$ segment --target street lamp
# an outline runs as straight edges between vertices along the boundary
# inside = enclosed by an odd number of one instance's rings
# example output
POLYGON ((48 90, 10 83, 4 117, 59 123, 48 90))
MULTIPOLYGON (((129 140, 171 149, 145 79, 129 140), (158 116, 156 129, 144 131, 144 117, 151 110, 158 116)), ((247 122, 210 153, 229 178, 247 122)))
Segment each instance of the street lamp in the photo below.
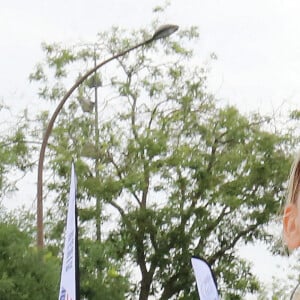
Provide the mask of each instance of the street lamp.
POLYGON ((116 54, 100 63, 96 65, 77 80, 73 86, 68 90, 58 105, 51 118, 45 131, 40 151, 39 158, 38 166, 37 189, 37 247, 42 249, 44 245, 43 210, 43 166, 45 154, 45 150, 55 121, 64 104, 74 91, 81 84, 92 74, 96 72, 99 68, 103 66, 109 62, 122 56, 123 56, 133 50, 155 41, 156 40, 167 37, 173 33, 178 30, 178 26, 168 24, 160 27, 156 30, 152 37, 138 44, 116 54))

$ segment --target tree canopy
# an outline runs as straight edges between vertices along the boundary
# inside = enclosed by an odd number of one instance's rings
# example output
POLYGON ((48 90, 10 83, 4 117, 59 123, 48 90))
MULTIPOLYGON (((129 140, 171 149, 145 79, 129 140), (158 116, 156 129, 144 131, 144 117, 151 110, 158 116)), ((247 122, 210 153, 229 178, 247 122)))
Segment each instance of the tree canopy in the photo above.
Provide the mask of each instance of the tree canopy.
MULTIPOLYGON (((190 261, 192 255, 202 256, 211 264, 217 277, 222 295, 227 299, 243 299, 244 294, 258 291, 259 283, 248 262, 238 256, 237 250, 239 245, 257 240, 270 241, 267 225, 274 219, 282 204, 290 161, 289 151, 290 135, 272 131, 268 125, 269 119, 257 114, 246 116, 240 113, 236 107, 219 104, 206 88, 207 71, 194 55, 198 39, 198 32, 196 28, 182 29, 174 36, 140 48, 120 58, 101 69, 95 76, 83 83, 70 99, 60 114, 50 138, 47 153, 47 187, 55 196, 52 202, 48 200, 46 244, 54 255, 59 255, 64 221, 71 159, 75 160, 78 182, 78 195, 80 234, 82 296, 91 299, 102 299, 105 292, 105 299, 171 299, 198 299, 190 261), (98 80, 98 87, 90 89, 93 78, 98 80), (91 105, 94 91, 98 96, 91 105), (89 109, 83 106, 83 101, 90 104, 89 109)), ((38 83, 38 94, 43 99, 57 102, 66 91, 66 87, 94 64, 151 36, 147 29, 128 33, 114 27, 110 32, 100 33, 94 45, 77 47, 67 47, 57 44, 43 44, 46 59, 38 65, 29 78, 38 83)), ((41 136, 48 120, 48 113, 43 112, 30 131, 41 136)), ((153 29, 159 24, 155 21, 153 29)))
POLYGON ((53 295, 57 295, 58 284, 59 262, 57 258, 52 256, 51 252, 46 251, 42 254, 32 247, 30 236, 24 232, 20 231, 16 225, 0 222, 0 298, 4 300, 17 299, 54 299, 53 295))

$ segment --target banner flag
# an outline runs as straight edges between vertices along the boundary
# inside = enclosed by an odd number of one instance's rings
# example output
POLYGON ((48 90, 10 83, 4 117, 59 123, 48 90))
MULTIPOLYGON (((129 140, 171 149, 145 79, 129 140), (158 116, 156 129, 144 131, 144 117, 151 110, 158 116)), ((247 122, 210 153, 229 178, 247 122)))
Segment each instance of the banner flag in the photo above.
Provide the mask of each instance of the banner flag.
POLYGON ((217 289, 217 284, 213 273, 209 264, 203 259, 198 257, 192 256, 191 261, 192 265, 196 279, 197 286, 200 299, 203 300, 219 300, 219 297, 217 289))
POLYGON ((64 247, 62 268, 61 275, 60 290, 58 300, 79 300, 79 271, 78 273, 79 266, 78 247, 77 224, 77 216, 76 199, 77 181, 75 171, 74 164, 72 161, 71 174, 71 178, 69 198, 67 217, 67 221, 65 235, 64 247))

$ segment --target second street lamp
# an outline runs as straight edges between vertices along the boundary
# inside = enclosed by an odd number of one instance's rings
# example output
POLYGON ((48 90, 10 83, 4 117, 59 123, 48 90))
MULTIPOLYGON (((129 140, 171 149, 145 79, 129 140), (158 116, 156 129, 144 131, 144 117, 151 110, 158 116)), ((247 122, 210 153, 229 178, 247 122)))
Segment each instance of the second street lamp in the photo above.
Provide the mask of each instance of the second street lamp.
POLYGON ((177 25, 163 25, 157 29, 151 38, 146 40, 127 49, 116 54, 100 63, 96 65, 77 80, 71 88, 67 91, 65 95, 60 102, 54 112, 49 122, 44 135, 40 151, 38 165, 37 188, 37 248, 42 249, 44 245, 44 237, 43 214, 43 165, 45 156, 45 152, 48 141, 50 135, 55 121, 59 113, 67 100, 72 94, 88 77, 94 73, 100 68, 109 62, 120 57, 125 55, 131 51, 138 48, 153 42, 156 40, 167 37, 179 29, 177 25))

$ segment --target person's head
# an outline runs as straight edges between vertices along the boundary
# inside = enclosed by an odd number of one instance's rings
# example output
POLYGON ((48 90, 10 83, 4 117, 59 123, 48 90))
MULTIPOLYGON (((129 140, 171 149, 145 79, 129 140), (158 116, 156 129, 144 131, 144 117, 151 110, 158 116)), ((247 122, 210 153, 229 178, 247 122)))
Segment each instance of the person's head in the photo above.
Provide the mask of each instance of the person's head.
POLYGON ((287 247, 291 250, 298 248, 300 245, 300 152, 295 159, 291 169, 288 187, 287 202, 284 210, 283 219, 283 235, 284 241, 287 247))

